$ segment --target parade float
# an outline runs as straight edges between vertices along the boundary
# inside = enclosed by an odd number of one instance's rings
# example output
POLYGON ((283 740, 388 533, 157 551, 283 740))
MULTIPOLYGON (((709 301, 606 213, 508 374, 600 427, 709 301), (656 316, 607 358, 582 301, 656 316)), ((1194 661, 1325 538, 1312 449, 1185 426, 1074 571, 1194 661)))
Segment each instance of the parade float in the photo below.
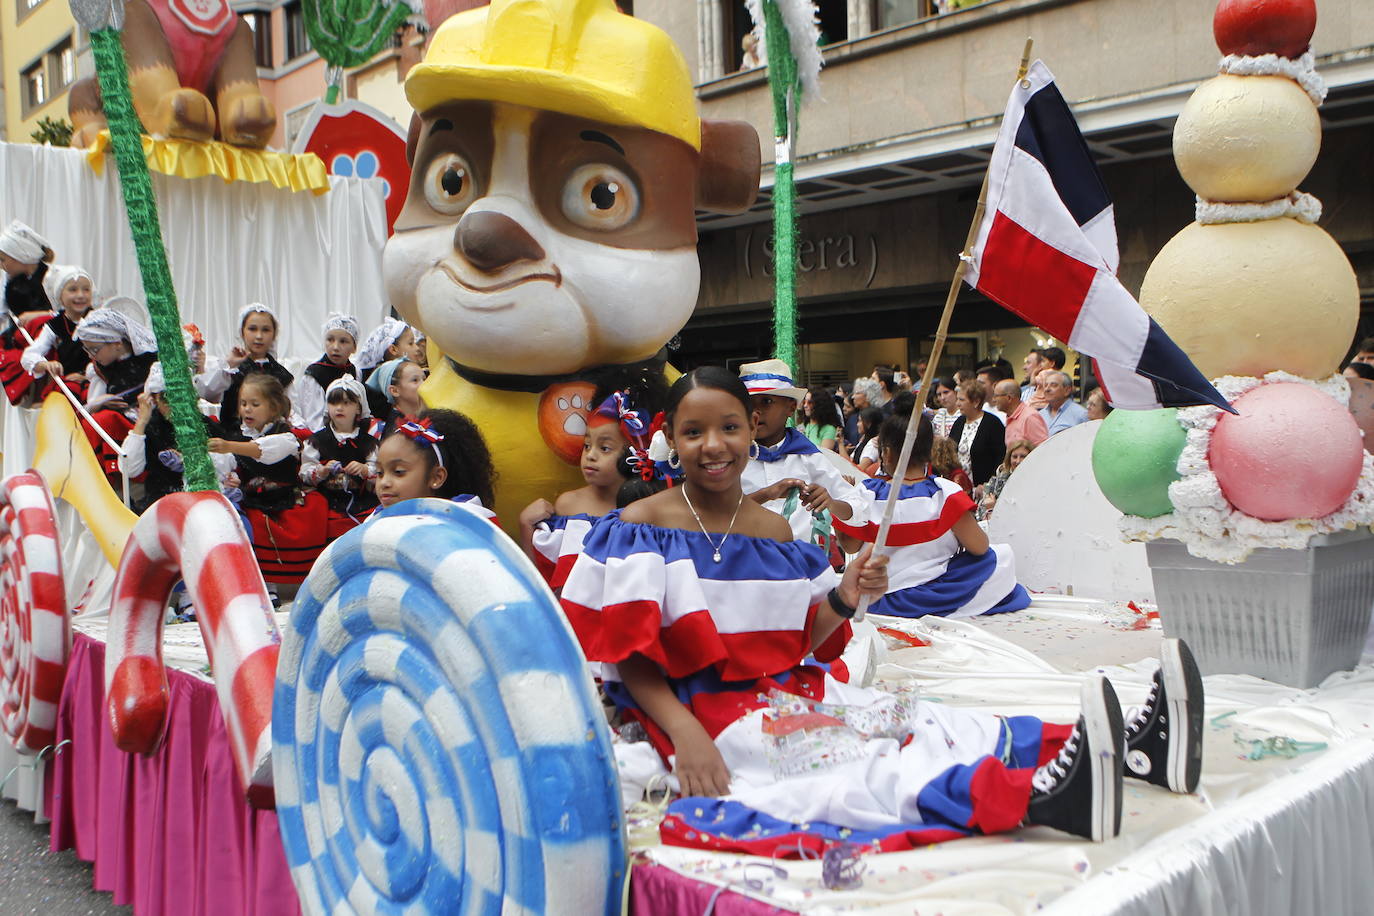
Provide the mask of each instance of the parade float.
POLYGON ((1182 177, 1197 195, 1196 220, 1170 240, 1153 261, 1142 284, 1141 302, 1233 403, 1235 415, 1207 406, 1155 412, 1116 412, 1107 418, 1093 445, 1092 462, 1101 491, 1122 512, 1121 531, 1132 540, 1145 541, 1165 631, 1188 639, 1206 672, 1249 673, 1306 688, 1358 662, 1374 599, 1374 462, 1349 407, 1350 387, 1339 367, 1357 327, 1360 295, 1354 271, 1338 244, 1319 225, 1321 202, 1298 189, 1321 149, 1317 108, 1326 93, 1308 47, 1317 20, 1314 2, 1282 4, 1227 0, 1217 7, 1213 31, 1223 55, 1219 75, 1201 84, 1185 105, 1174 132, 1174 155, 1182 177))
MULTIPOLYGON (((443 913, 616 913, 644 914, 801 912, 1088 913, 1349 911, 1368 895, 1369 819, 1374 816, 1374 741, 1365 722, 1374 676, 1366 665, 1313 692, 1231 675, 1210 677, 1205 777, 1194 797, 1134 787, 1124 801, 1128 832, 1092 846, 1040 828, 892 853, 839 836, 823 850, 798 847, 796 856, 750 856, 747 836, 720 852, 674 846, 657 792, 641 798, 611 752, 626 736, 609 732, 581 653, 550 592, 512 540, 457 505, 425 499, 393 506, 332 544, 315 565, 289 613, 273 614, 250 550, 223 497, 211 487, 167 498, 136 520, 106 482, 66 401, 54 394, 39 411, 8 411, 0 502, 0 575, 5 729, 26 778, 45 775, 28 804, 52 817, 52 844, 95 862, 95 884, 142 914, 443 913), (201 611, 197 626, 163 627, 162 611, 175 580, 184 579, 201 611)), ((504 461, 557 488, 550 429, 572 435, 578 384, 589 365, 651 359, 689 305, 611 341, 589 333, 571 354, 548 341, 548 293, 580 297, 577 306, 629 306, 604 292, 607 270, 643 283, 669 269, 694 289, 696 268, 687 233, 695 205, 741 206, 757 189, 753 131, 697 125, 690 81, 666 36, 615 11, 612 0, 501 0, 449 21, 414 74, 416 169, 386 259, 387 286, 446 356, 425 396, 483 414, 485 428, 510 429, 504 461), (629 171, 605 172, 608 144, 670 160, 681 171, 660 234, 605 243, 562 209, 568 186, 583 218, 615 217, 629 171), (532 310, 485 344, 508 357, 490 370, 444 330, 487 303, 464 299, 473 272, 533 287, 532 310), (532 143, 579 180, 546 185, 513 151, 532 143), (461 125, 501 136, 506 155, 472 149, 461 125), (518 391, 497 387, 490 374, 519 374, 524 359, 550 370, 525 373, 518 391), (561 282, 540 278, 545 258, 561 282)), ((1041 598, 1027 611, 984 620, 883 621, 877 682, 947 702, 1062 720, 1072 715, 1083 673, 1107 667, 1128 703, 1145 697, 1160 632, 1147 611, 1117 592, 1096 599, 1041 598)), ((166 229, 171 313, 200 319, 191 253, 166 229)), ((178 200, 203 188, 244 190, 213 178, 156 178, 152 227, 178 220, 178 200)), ((354 273, 380 268, 382 194, 371 186, 354 273)), ((1161 412, 1138 443, 1156 452, 1190 444, 1192 432, 1161 412)), ((319 197, 281 189, 275 195, 314 207, 358 180, 333 180, 319 197)), ((167 141, 133 134, 136 154, 152 162, 167 141)), ((113 21, 90 21, 94 41, 111 48, 113 21)), ((287 168, 318 169, 320 160, 288 158, 287 168)), ((1159 494, 1129 505, 1164 511, 1159 494)), ((308 258, 312 246, 295 241, 286 251, 308 258)), ((214 159, 208 144, 178 151, 214 159)))

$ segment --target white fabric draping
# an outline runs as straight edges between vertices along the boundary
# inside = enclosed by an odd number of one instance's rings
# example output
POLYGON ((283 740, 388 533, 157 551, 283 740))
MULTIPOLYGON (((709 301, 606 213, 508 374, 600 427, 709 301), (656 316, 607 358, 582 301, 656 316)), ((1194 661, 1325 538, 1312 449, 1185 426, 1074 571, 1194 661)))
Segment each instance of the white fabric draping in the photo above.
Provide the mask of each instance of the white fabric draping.
MULTIPOLYGON (((390 311, 380 272, 386 233, 384 202, 379 184, 352 178, 331 178, 332 189, 324 195, 280 190, 267 184, 227 183, 216 176, 189 180, 154 173, 152 177, 182 321, 196 323, 206 336, 208 354, 225 355, 238 339, 234 321, 240 305, 257 300, 273 305, 282 317, 278 356, 308 363, 322 353, 322 326, 329 311, 356 315, 365 335, 390 311)), ((83 265, 93 276, 98 296, 127 295, 143 303, 143 289, 113 160, 102 176, 96 177, 80 150, 0 143, 0 218, 24 220, 49 239, 60 263, 83 265)))
MULTIPOLYGON (((960 840, 912 851, 864 857, 863 885, 850 891, 829 891, 820 884, 820 862, 779 861, 783 874, 766 870, 767 859, 654 845, 656 816, 642 804, 631 810, 631 841, 650 860, 692 878, 804 914, 944 912, 948 916, 1048 913, 1122 916, 1326 913, 1365 912, 1374 893, 1374 832, 1374 718, 1374 655, 1366 654, 1357 670, 1333 674, 1314 690, 1300 690, 1241 675, 1208 675, 1203 779, 1197 796, 1180 796, 1127 779, 1121 837, 1091 845, 1045 828, 960 840), (1247 758, 1253 742, 1280 736, 1307 743, 1298 757, 1247 758)), ((1053 599, 1025 611, 972 620, 869 618, 879 625, 918 636, 930 646, 904 649, 891 642, 877 671, 879 685, 914 678, 926 699, 1064 722, 1075 716, 1082 670, 1107 673, 1125 704, 1140 703, 1147 690, 1161 631, 1124 605, 1053 599)))

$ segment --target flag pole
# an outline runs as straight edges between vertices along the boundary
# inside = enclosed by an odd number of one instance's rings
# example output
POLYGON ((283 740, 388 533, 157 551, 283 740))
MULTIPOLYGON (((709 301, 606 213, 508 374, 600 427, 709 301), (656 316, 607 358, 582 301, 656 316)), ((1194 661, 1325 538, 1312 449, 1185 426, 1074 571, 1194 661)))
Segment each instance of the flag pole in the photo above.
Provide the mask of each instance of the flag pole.
MULTIPOLYGON (((921 382, 919 391, 923 394, 929 392, 946 339, 953 308, 959 294, 986 209, 989 173, 985 172, 969 232, 954 273, 921 382)), ((908 468, 916 434, 923 411, 922 405, 918 402, 913 408, 897 463, 893 471, 891 486, 873 548, 875 554, 884 550, 898 500, 897 496, 908 468)), ((1027 37, 1017 75, 1018 82, 1024 79, 1029 68, 1034 39, 1027 37)), ((864 594, 861 599, 853 619, 860 622, 865 616, 872 599, 864 594)))

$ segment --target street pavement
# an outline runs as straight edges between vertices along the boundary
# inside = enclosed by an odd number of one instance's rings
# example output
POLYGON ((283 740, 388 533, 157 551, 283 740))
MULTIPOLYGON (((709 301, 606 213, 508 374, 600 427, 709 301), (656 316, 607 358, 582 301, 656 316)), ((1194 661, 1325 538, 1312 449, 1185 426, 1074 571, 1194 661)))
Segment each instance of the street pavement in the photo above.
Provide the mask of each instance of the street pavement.
POLYGON ((35 825, 32 812, 21 811, 13 801, 0 801, 0 916, 128 916, 132 913, 132 907, 113 905, 111 894, 92 891, 92 865, 78 859, 73 851, 54 853, 48 852, 49 832, 47 825, 35 825))

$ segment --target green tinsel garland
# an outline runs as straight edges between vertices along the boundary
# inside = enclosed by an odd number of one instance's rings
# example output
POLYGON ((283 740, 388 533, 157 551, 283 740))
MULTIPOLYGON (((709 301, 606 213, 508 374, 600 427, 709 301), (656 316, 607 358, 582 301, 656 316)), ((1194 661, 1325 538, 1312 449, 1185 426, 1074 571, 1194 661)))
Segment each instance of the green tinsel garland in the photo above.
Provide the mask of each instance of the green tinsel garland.
POLYGON ((774 325, 775 357, 787 363, 794 373, 799 371, 797 360, 796 248, 797 236, 797 218, 792 156, 796 138, 796 109, 800 101, 800 88, 795 57, 790 52, 790 40, 780 12, 774 0, 763 0, 765 27, 765 46, 768 52, 769 82, 772 96, 775 131, 775 171, 772 198, 775 283, 774 296, 774 325))
POLYGON ((189 491, 219 490, 217 478, 208 454, 206 432, 193 387, 174 290, 166 258, 156 200, 142 145, 142 127, 131 100, 126 59, 118 30, 103 28, 89 33, 121 187, 151 320, 166 381, 165 396, 170 403, 177 445, 183 456, 185 488, 189 491))

